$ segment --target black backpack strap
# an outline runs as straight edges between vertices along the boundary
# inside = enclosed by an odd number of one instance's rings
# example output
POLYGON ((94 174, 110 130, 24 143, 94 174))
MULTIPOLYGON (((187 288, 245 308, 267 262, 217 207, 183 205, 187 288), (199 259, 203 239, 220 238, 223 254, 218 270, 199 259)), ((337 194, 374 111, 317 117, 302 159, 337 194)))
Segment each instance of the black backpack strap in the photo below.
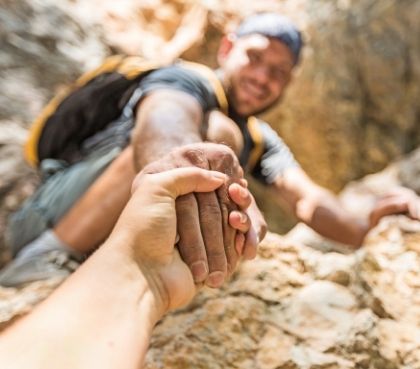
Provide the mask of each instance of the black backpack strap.
MULTIPOLYGON (((24 148, 24 155, 27 162, 33 166, 37 166, 42 158, 51 154, 51 158, 57 156, 55 151, 60 150, 59 143, 49 142, 49 147, 40 147, 43 133, 48 129, 50 134, 53 130, 64 130, 72 124, 76 125, 80 124, 80 130, 75 129, 78 132, 83 130, 85 124, 80 117, 81 113, 72 110, 71 101, 77 100, 78 96, 82 100, 87 97, 85 95, 89 88, 93 89, 94 82, 98 83, 97 90, 99 91, 102 86, 112 86, 118 86, 118 90, 114 91, 117 96, 112 96, 112 102, 115 106, 115 110, 118 108, 115 102, 133 83, 135 80, 145 73, 158 68, 162 64, 146 60, 140 57, 127 57, 120 55, 116 55, 106 59, 104 63, 99 67, 82 75, 77 81, 54 97, 35 120, 30 129, 29 136, 24 148), (106 77, 107 75, 107 80, 100 81, 106 77), (67 100, 67 107, 61 105, 65 105, 67 100), (60 127, 56 126, 60 122, 60 127)), ((69 144, 67 149, 63 148, 67 155, 77 150, 77 142, 69 144)), ((63 141, 66 141, 64 137, 61 137, 63 141)))

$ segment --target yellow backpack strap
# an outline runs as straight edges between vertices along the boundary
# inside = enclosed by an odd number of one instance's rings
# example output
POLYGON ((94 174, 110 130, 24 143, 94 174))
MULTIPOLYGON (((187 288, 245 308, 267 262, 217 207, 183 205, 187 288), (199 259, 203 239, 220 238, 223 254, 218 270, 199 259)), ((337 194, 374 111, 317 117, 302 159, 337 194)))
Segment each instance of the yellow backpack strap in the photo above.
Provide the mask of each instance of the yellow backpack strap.
POLYGON ((201 75, 209 81, 213 89, 221 111, 227 115, 228 113, 228 103, 226 95, 222 84, 213 70, 201 64, 186 61, 182 61, 179 63, 189 69, 196 71, 197 73, 201 75))
POLYGON ((146 60, 140 57, 127 57, 120 55, 108 57, 103 64, 99 67, 82 75, 76 82, 56 95, 47 105, 33 123, 29 132, 29 138, 26 143, 24 149, 24 156, 27 162, 34 167, 38 165, 38 143, 43 129, 48 119, 56 110, 62 101, 72 92, 76 89, 85 85, 91 80, 101 74, 115 71, 126 76, 127 79, 133 79, 140 75, 140 74, 159 67, 159 63, 146 60))
POLYGON ((123 61, 118 68, 117 72, 123 75, 128 79, 134 79, 140 75, 140 74, 160 68, 164 66, 164 64, 160 62, 155 61, 147 60, 141 57, 135 56, 128 56, 130 57, 125 57, 123 61))
POLYGON ((62 101, 68 95, 71 90, 70 88, 66 88, 55 96, 47 105, 38 116, 32 124, 29 131, 29 137, 25 144, 24 149, 24 157, 31 166, 35 167, 39 164, 38 151, 38 144, 41 134, 46 122, 51 115, 55 112, 58 106, 62 101))
POLYGON ((252 171, 263 154, 264 150, 264 144, 263 137, 261 129, 259 122, 257 118, 253 116, 248 118, 247 124, 248 130, 250 134, 253 141, 254 145, 253 149, 251 150, 247 166, 248 171, 252 171))

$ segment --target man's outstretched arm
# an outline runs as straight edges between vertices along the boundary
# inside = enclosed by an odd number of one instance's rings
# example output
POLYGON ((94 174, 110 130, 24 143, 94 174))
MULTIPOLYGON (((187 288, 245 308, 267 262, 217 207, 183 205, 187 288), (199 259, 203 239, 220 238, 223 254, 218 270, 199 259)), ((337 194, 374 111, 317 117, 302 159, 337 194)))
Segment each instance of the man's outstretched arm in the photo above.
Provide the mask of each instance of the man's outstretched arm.
POLYGON ((347 212, 339 202, 336 196, 324 188, 314 183, 301 168, 296 167, 286 170, 283 176, 279 176, 273 185, 273 189, 278 197, 279 202, 286 203, 299 220, 303 222, 323 236, 335 241, 350 245, 355 248, 360 247, 369 229, 369 225, 367 220, 356 219, 347 212))
POLYGON ((377 225, 381 218, 388 215, 403 214, 415 220, 420 220, 420 198, 410 189, 398 187, 379 198, 373 206, 367 219, 356 218, 343 208, 342 204, 339 203, 338 198, 324 188, 314 183, 301 168, 291 168, 275 181, 274 186, 275 191, 281 200, 287 204, 299 219, 323 236, 335 241, 350 245, 355 248, 362 246, 365 237, 370 230, 377 225))
POLYGON ((184 92, 175 90, 158 90, 151 93, 143 99, 137 108, 135 127, 132 136, 132 143, 134 151, 134 164, 137 171, 141 170, 148 164, 163 157, 173 149, 184 145, 196 143, 204 141, 204 131, 203 112, 202 108, 196 99, 192 96, 184 92))
MULTIPOLYGON (((227 174, 229 179, 228 184, 241 181, 243 172, 233 151, 226 146, 202 142, 205 134, 204 111, 198 100, 185 92, 160 89, 152 92, 142 100, 137 110, 135 127, 132 138, 134 153, 135 167, 152 174, 174 168, 192 166, 219 171, 227 174), (172 153, 163 160, 158 160, 168 153, 172 153)), ((226 187, 222 186, 218 191, 202 194, 188 194, 177 199, 177 210, 179 241, 178 246, 183 259, 191 269, 196 283, 205 283, 211 287, 220 287, 227 276, 233 272, 240 256, 235 246, 236 240, 236 230, 229 225, 229 213, 237 208, 227 195, 226 187)), ((245 224, 250 225, 249 219, 244 219, 245 224)), ((256 248, 256 239, 251 246, 256 248)))

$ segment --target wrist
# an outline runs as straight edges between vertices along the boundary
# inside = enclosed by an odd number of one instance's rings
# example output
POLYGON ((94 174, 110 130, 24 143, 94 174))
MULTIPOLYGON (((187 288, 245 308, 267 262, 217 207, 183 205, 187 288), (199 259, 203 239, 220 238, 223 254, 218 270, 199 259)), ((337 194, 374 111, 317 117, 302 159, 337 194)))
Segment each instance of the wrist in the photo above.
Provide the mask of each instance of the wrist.
POLYGON ((152 268, 146 264, 135 261, 136 264, 147 287, 147 301, 152 305, 155 312, 155 317, 157 322, 169 309, 170 305, 170 300, 169 293, 159 273, 152 268))
POLYGON ((112 259, 120 264, 119 270, 124 272, 125 284, 139 284, 138 293, 138 299, 146 301, 152 309, 155 320, 157 322, 168 309, 170 304, 170 300, 168 291, 156 267, 153 266, 146 262, 137 252, 138 246, 138 241, 133 239, 129 236, 120 231, 117 236, 111 236, 107 242, 101 247, 107 252, 111 253, 112 259))

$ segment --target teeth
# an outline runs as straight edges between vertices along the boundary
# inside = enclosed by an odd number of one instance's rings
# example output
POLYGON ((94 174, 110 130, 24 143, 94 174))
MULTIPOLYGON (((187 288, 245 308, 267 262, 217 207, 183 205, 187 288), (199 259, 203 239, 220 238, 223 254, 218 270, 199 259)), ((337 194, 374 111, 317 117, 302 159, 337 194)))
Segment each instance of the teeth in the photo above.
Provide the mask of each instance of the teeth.
POLYGON ((246 90, 247 90, 249 94, 258 99, 262 98, 263 94, 263 93, 262 89, 259 88, 248 82, 244 82, 244 86, 246 90))

